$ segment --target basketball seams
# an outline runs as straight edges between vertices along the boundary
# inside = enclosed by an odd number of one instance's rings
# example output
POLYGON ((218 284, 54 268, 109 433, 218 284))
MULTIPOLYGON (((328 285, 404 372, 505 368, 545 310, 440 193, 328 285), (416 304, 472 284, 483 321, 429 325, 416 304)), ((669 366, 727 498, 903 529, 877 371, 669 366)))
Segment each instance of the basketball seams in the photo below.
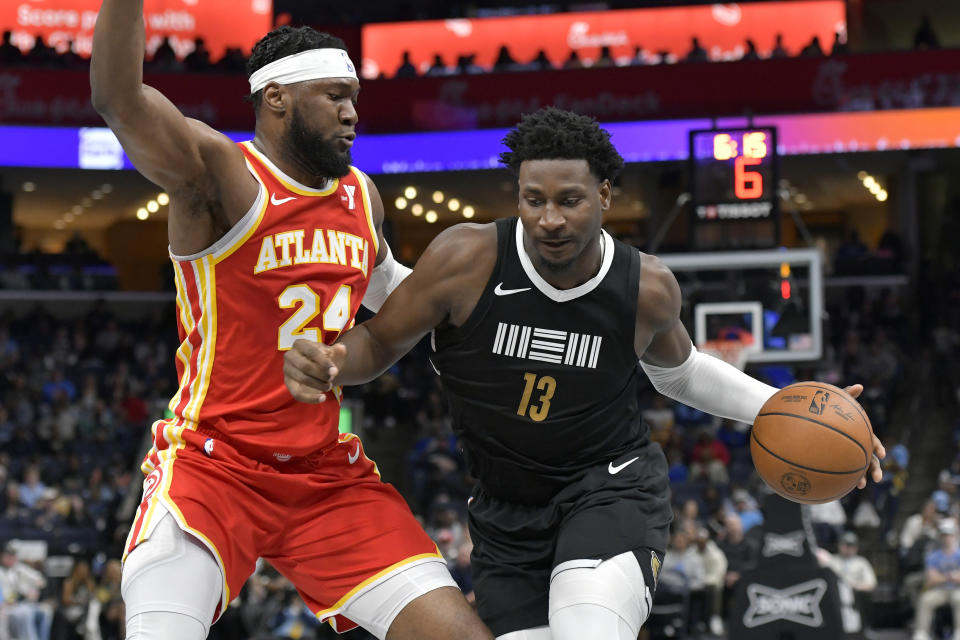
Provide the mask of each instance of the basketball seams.
POLYGON ((857 410, 863 420, 867 430, 868 439, 872 444, 873 437, 872 424, 859 402, 843 389, 822 383, 812 382, 799 382, 784 387, 784 389, 795 387, 809 387, 832 392, 838 390, 842 392, 842 397, 857 410))
POLYGON ((751 430, 751 437, 756 443, 760 447, 771 456, 791 466, 808 471, 828 475, 842 475, 861 474, 867 469, 866 465, 860 469, 841 471, 832 471, 820 469, 808 466, 791 461, 781 456, 774 452, 766 446, 755 435, 751 430))
MULTIPOLYGON (((797 415, 792 413, 778 412, 760 412, 757 417, 770 416, 778 416, 795 418, 801 420, 809 421, 841 435, 853 442, 862 452, 865 458, 865 467, 869 465, 870 458, 865 448, 851 435, 829 424, 804 416, 797 415)), ((754 432, 751 429, 751 434, 754 432)))

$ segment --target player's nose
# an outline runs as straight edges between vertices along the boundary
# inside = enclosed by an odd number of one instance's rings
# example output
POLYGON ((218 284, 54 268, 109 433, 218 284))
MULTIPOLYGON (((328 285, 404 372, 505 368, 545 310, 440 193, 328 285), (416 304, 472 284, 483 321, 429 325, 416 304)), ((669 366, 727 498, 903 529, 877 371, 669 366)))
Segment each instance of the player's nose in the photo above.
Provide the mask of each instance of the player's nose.
POLYGON ((539 223, 542 228, 550 231, 555 230, 561 227, 565 224, 565 218, 557 207, 549 200, 544 207, 539 223))
POLYGON ((341 108, 339 113, 341 123, 355 125, 358 120, 358 115, 355 106, 352 101, 345 101, 345 104, 341 108))

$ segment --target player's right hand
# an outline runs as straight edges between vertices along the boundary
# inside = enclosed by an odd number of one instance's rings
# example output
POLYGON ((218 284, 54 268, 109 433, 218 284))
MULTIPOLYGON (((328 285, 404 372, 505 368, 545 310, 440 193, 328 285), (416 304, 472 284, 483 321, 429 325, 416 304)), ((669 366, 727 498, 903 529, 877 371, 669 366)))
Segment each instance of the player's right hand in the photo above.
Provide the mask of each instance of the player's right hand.
POLYGON ((347 351, 345 346, 341 344, 328 345, 301 339, 296 341, 284 356, 284 380, 288 389, 296 400, 307 403, 319 403, 326 401, 326 395, 335 385, 335 379, 346 356, 347 351))

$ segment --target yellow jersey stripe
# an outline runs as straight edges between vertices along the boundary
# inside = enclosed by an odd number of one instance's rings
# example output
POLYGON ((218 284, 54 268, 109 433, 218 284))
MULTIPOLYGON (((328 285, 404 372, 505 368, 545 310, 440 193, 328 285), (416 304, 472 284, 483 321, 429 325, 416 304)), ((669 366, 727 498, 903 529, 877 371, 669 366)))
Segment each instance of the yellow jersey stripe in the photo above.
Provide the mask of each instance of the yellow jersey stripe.
POLYGON ((371 235, 374 247, 375 256, 379 251, 379 239, 376 229, 368 186, 364 174, 355 167, 351 166, 350 169, 356 177, 359 183, 362 196, 363 205, 367 222, 371 235))
POLYGON ((253 145, 252 141, 246 141, 242 143, 260 162, 262 166, 272 175, 288 190, 299 195, 308 196, 327 196, 335 192, 339 185, 339 179, 334 179, 329 187, 325 189, 317 189, 306 187, 300 187, 291 183, 289 178, 281 173, 277 167, 263 154, 253 145))

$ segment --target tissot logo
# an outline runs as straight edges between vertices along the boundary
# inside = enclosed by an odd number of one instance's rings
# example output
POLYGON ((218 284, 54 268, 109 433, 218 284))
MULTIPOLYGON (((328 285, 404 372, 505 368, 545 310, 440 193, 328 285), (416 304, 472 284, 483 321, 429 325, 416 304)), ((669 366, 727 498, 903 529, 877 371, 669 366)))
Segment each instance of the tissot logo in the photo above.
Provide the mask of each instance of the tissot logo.
POLYGON ((743 617, 743 623, 746 628, 754 628, 779 620, 784 620, 811 627, 822 626, 823 620, 820 603, 827 589, 827 582, 822 579, 815 579, 783 589, 777 589, 754 583, 747 587, 749 606, 743 617))
POLYGON ((803 544, 805 537, 804 531, 796 531, 786 534, 765 533, 764 538, 764 545, 762 551, 763 557, 770 557, 782 554, 797 557, 803 556, 803 544))

